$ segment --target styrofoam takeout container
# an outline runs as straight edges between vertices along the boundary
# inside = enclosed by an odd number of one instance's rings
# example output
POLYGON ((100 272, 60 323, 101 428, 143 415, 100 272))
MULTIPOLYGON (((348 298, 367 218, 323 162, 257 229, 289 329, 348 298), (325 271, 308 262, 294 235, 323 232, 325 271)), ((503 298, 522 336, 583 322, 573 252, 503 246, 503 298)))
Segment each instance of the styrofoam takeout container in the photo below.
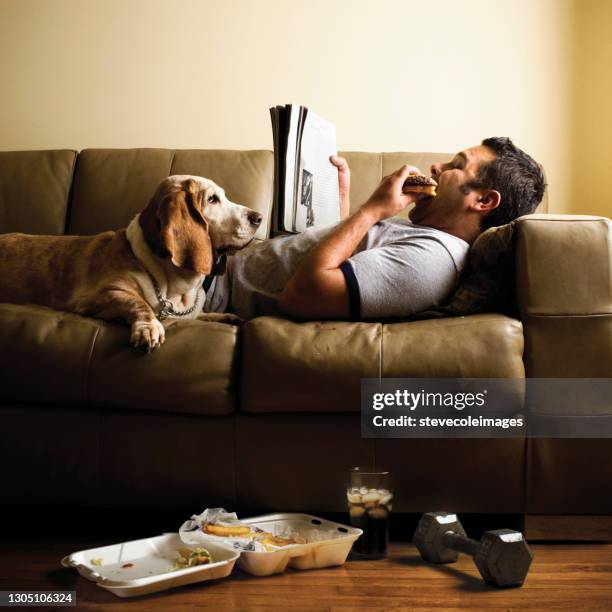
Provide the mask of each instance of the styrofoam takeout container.
POLYGON ((301 570, 336 566, 344 564, 355 540, 364 532, 360 529, 326 520, 312 515, 293 513, 281 513, 252 517, 241 522, 278 535, 289 531, 306 536, 316 534, 324 537, 307 543, 289 545, 273 551, 240 551, 218 538, 219 542, 214 541, 198 544, 183 542, 177 532, 150 538, 79 551, 63 558, 61 563, 65 567, 74 567, 82 576, 119 597, 131 597, 153 593, 188 584, 227 577, 232 571, 237 559, 240 568, 251 575, 266 576, 281 573, 288 567, 301 570), (179 555, 178 548, 204 546, 212 555, 214 562, 210 564, 170 571, 179 555), (94 565, 93 560, 101 559, 101 565, 94 565), (124 568, 125 563, 132 563, 132 567, 124 568))
POLYGON ((96 548, 76 552, 62 559, 62 566, 73 567, 84 577, 94 582, 101 587, 120 597, 130 597, 152 593, 188 584, 223 578, 230 574, 240 553, 226 546, 212 543, 206 546, 214 561, 213 563, 170 571, 179 555, 178 549, 185 546, 177 532, 154 537, 96 548), (101 559, 101 565, 94 565, 93 560, 101 559), (121 567, 130 563, 132 567, 121 567))
POLYGON ((279 513, 264 515, 242 520, 241 522, 275 534, 282 533, 290 530, 305 534, 316 529, 327 535, 325 539, 286 546, 270 552, 261 551, 243 551, 238 560, 238 565, 243 571, 256 576, 266 576, 283 572, 288 567, 303 570, 336 566, 344 564, 354 543, 363 532, 359 529, 306 514, 292 513, 279 513))

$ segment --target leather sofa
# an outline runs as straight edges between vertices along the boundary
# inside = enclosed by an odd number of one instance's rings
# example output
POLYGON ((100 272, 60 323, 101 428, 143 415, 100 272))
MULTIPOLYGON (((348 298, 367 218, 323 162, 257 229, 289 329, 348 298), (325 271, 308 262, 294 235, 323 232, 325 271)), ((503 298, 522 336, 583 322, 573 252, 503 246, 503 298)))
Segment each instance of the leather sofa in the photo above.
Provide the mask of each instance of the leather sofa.
MULTIPOLYGON (((517 227, 516 278, 519 319, 495 313, 409 322, 301 322, 261 316, 239 326, 199 320, 169 322, 165 346, 145 357, 128 346, 129 327, 34 306, 0 304, 0 488, 8 493, 4 508, 193 508, 218 506, 245 511, 285 510, 320 512, 345 511, 345 471, 357 464, 392 470, 396 494, 394 510, 412 512, 446 508, 461 512, 537 515, 612 515, 612 441, 604 439, 361 439, 360 434, 360 379, 366 377, 609 377, 612 371, 612 226, 608 218, 550 215, 544 213, 522 218, 517 227)), ((257 238, 265 239, 270 227, 274 159, 270 151, 171 150, 156 149, 107 150, 0 152, 0 232, 91 234, 124 226, 146 205, 159 181, 170 174, 206 175, 225 187, 230 198, 265 214, 257 238)), ((424 169, 447 155, 436 154, 345 152, 353 172, 352 207, 364 201, 384 175, 406 162, 424 169)))

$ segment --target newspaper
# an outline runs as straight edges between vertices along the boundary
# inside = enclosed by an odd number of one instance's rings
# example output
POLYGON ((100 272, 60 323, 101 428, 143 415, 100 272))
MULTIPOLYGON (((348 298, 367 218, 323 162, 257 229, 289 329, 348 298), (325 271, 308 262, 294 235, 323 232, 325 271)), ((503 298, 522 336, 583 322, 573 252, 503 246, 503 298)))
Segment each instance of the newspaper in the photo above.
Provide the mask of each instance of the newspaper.
POLYGON ((336 130, 334 124, 322 118, 309 108, 295 105, 286 105, 270 109, 273 124, 275 157, 275 184, 273 210, 275 233, 289 232, 294 233, 302 232, 310 227, 321 227, 335 223, 340 220, 340 205, 337 168, 330 163, 330 156, 337 154, 336 145, 336 130))

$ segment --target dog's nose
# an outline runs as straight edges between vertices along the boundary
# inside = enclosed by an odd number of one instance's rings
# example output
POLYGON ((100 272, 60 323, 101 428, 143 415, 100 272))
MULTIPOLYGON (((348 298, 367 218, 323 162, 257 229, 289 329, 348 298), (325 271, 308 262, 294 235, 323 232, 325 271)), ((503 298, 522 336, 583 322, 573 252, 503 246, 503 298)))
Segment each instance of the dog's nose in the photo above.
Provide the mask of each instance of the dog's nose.
POLYGON ((251 224, 256 227, 258 227, 261 223, 263 218, 261 214, 253 211, 252 211, 248 213, 248 219, 251 224))

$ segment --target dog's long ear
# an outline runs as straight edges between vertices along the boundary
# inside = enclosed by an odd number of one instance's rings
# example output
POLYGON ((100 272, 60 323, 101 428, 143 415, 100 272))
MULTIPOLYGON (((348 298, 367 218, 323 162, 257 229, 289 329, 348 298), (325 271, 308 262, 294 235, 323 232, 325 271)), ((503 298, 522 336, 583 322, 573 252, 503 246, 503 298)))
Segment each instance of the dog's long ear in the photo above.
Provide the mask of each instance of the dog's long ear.
POLYGON ((180 185, 164 181, 159 187, 148 206, 141 214, 140 223, 145 239, 155 253, 164 257, 169 257, 175 266, 202 274, 210 274, 213 263, 212 248, 207 223, 201 213, 201 205, 198 184, 189 178, 180 185))
POLYGON ((160 231, 161 229, 160 220, 158 212, 163 201, 180 188, 169 179, 166 179, 161 182, 147 206, 140 214, 139 219, 139 224, 143 233, 144 238, 147 244, 156 255, 160 257, 167 257, 167 253, 165 248, 161 241, 160 231))

